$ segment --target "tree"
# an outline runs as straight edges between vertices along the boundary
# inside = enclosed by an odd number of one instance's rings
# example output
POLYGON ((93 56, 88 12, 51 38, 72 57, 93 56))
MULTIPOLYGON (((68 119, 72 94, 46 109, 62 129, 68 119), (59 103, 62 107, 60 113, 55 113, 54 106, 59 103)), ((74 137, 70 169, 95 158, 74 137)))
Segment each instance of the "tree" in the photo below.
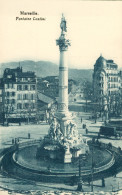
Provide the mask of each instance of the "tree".
POLYGON ((109 115, 112 115, 110 114, 117 116, 119 116, 122 112, 122 94, 118 93, 112 95, 108 98, 110 99, 109 102, 109 115))
POLYGON ((12 102, 11 104, 7 104, 4 109, 4 115, 7 125, 8 123, 8 119, 11 113, 12 113, 13 106, 12 102))
POLYGON ((93 91, 92 82, 88 81, 85 81, 83 85, 83 89, 84 97, 86 101, 86 109, 85 109, 87 113, 87 110, 88 100, 92 100, 93 96, 93 91))

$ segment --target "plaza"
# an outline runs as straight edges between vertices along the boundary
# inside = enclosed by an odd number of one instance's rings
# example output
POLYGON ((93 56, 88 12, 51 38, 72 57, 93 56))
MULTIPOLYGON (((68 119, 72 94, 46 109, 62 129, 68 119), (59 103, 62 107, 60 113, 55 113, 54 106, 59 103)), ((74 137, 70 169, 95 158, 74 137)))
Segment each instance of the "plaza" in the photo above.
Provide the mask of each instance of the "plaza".
MULTIPOLYGON (((27 142, 31 140, 37 140, 44 137, 44 135, 48 133, 49 128, 49 124, 44 121, 41 124, 37 125, 29 124, 31 125, 26 125, 23 123, 20 127, 18 124, 15 126, 11 126, 13 125, 7 127, 3 126, 0 127, 0 145, 1 151, 5 148, 12 146, 12 139, 19 138, 19 143, 23 143, 27 142), (28 133, 30 133, 30 139, 28 139, 28 133)), ((1 191, 2 189, 10 191, 22 192, 41 191, 60 191, 58 190, 76 192, 77 188, 77 184, 72 186, 67 184, 61 184, 47 183, 32 181, 24 179, 18 178, 13 178, 6 174, 2 175, 1 173, 0 178, 1 191)), ((102 122, 100 118, 96 124, 93 119, 89 119, 91 115, 91 113, 81 112, 73 112, 74 118, 75 122, 76 121, 79 133, 82 133, 83 138, 87 139, 88 140, 92 138, 98 134, 100 126, 101 126, 103 122, 102 122), (83 129, 83 124, 87 124, 86 125, 88 129, 88 133, 87 135, 85 129, 83 129), (81 116, 82 118, 82 124, 81 121, 81 116)), ((111 176, 105 178, 105 187, 102 187, 102 183, 101 179, 94 181, 93 184, 94 192, 103 191, 107 192, 116 191, 120 190, 122 185, 122 172, 120 172, 115 176, 117 177, 111 176)), ((121 139, 110 138, 110 139, 102 137, 100 141, 107 144, 111 142, 113 146, 118 147, 122 147, 121 139)), ((83 190, 87 192, 91 192, 91 186, 89 186, 88 182, 84 182, 83 185, 83 190)), ((74 106, 78 106, 80 107, 82 106, 76 103, 75 101, 74 106)))

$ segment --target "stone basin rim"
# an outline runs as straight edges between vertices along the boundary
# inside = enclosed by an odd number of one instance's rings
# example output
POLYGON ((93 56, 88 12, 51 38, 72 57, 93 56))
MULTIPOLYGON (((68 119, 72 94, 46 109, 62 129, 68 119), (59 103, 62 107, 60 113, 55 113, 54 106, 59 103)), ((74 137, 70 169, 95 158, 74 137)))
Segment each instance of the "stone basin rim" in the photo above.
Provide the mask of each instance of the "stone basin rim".
MULTIPOLYGON (((17 151, 15 151, 12 155, 12 160, 16 166, 18 166, 31 172, 38 172, 40 174, 46 174, 51 175, 49 174, 56 175, 72 175, 76 174, 76 176, 79 172, 79 170, 76 170, 72 172, 66 172, 54 171, 50 170, 52 171, 46 170, 40 170, 33 168, 23 165, 16 160, 15 157, 17 151)), ((115 161, 114 157, 113 157, 111 152, 109 150, 105 150, 109 153, 110 153, 112 157, 110 161, 106 164, 102 166, 95 168, 94 169, 94 173, 98 173, 108 169, 113 165, 114 165, 115 161)), ((81 171, 82 173, 82 175, 87 175, 91 174, 91 169, 86 169, 81 171)), ((25 148, 28 147, 32 146, 34 144, 20 148, 20 150, 25 148)))

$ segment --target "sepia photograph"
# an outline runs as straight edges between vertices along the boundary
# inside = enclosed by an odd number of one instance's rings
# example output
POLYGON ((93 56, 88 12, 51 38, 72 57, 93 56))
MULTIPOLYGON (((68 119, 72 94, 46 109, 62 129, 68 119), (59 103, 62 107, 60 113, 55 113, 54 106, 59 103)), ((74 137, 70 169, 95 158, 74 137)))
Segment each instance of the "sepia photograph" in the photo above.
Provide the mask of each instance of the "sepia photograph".
POLYGON ((122 1, 84 1, 66 0, 62 1, 24 0, 0 0, 0 105, 0 195, 6 195, 10 194, 15 195, 49 195, 96 194, 100 195, 107 194, 122 194, 122 1))

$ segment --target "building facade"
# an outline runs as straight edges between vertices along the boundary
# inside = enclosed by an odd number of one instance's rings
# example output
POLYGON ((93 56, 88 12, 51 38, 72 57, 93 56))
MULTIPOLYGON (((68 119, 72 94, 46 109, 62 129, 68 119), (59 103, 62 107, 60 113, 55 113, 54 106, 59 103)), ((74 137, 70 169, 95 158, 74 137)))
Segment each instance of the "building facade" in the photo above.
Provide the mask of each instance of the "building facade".
POLYGON ((34 72, 23 72, 22 68, 19 67, 15 69, 6 68, 3 75, 3 103, 4 121, 9 122, 17 122, 33 120, 36 118, 37 96, 37 81, 36 76, 34 72))
POLYGON ((119 75, 120 79, 119 77, 120 81, 120 92, 122 97, 122 70, 119 71, 119 75))
POLYGON ((117 110, 118 105, 119 107, 120 102, 121 90, 120 91, 121 86, 121 82, 120 75, 118 68, 118 65, 112 60, 106 60, 104 57, 100 56, 96 61, 95 66, 94 64, 93 82, 94 100, 98 105, 100 111, 105 110, 103 111, 107 110, 111 112, 115 112, 115 106, 117 110))
POLYGON ((4 79, 0 78, 0 123, 4 122, 3 121, 3 92, 2 94, 3 90, 3 80, 4 79))

